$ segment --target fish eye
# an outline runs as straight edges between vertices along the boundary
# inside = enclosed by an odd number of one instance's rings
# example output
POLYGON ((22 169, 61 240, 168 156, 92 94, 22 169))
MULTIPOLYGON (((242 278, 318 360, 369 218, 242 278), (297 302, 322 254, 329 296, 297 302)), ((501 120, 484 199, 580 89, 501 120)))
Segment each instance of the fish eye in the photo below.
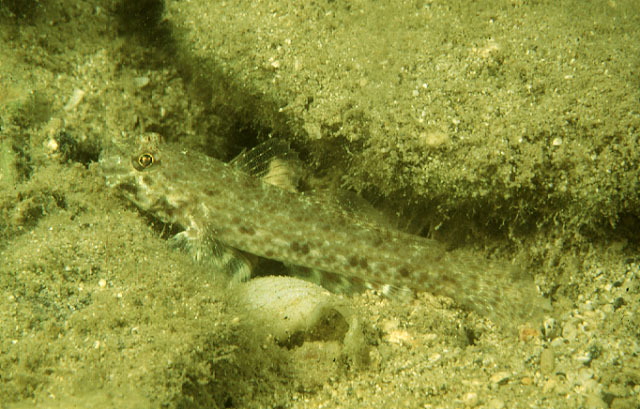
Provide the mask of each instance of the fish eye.
POLYGON ((152 154, 148 153, 142 153, 138 158, 138 163, 141 168, 147 168, 153 165, 154 161, 154 158, 152 154))
POLYGON ((155 165, 159 162, 152 152, 145 152, 131 158, 132 165, 136 170, 141 171, 148 169, 154 165, 155 165))

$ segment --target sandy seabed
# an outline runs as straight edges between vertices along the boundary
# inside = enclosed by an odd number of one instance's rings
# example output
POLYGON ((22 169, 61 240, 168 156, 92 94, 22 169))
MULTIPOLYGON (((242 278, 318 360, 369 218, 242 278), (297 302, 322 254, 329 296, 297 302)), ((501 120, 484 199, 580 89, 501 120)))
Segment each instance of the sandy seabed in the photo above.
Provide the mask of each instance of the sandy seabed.
POLYGON ((639 166, 637 147, 640 118, 638 95, 640 8, 633 2, 542 2, 509 1, 478 5, 465 2, 320 2, 303 6, 295 2, 142 2, 133 6, 118 1, 4 1, 0 3, 0 404, 1 408, 52 407, 230 407, 619 408, 640 408, 639 166), (346 188, 360 193, 382 211, 421 227, 418 232, 475 257, 515 262, 533 279, 552 306, 539 320, 503 324, 458 308, 452 300, 423 293, 410 300, 388 300, 373 292, 318 302, 337 307, 312 316, 320 320, 287 341, 274 336, 266 318, 258 320, 237 292, 228 290, 224 279, 179 250, 170 249, 166 240, 174 231, 107 189, 95 163, 102 149, 111 142, 129 140, 144 131, 151 131, 225 161, 271 134, 291 141, 308 169, 307 187, 346 188))

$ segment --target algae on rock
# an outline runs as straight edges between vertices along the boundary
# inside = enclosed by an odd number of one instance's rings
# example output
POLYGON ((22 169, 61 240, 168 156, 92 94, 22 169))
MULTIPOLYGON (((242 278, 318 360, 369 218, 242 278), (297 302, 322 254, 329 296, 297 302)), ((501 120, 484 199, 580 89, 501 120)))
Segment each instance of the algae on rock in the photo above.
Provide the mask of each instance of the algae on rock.
POLYGON ((317 170, 348 187, 386 197, 403 197, 403 203, 418 203, 438 219, 434 224, 458 217, 477 220, 478 224, 506 228, 513 233, 559 224, 577 232, 601 232, 602 227, 615 226, 623 215, 637 214, 640 203, 638 184, 640 159, 637 148, 640 113, 635 76, 640 52, 640 14, 632 0, 589 5, 573 0, 557 2, 501 2, 497 3, 441 2, 318 2, 306 5, 295 1, 172 2, 167 5, 166 18, 177 30, 179 47, 202 77, 211 77, 215 96, 211 101, 214 110, 229 110, 246 122, 292 139, 304 147, 317 170))

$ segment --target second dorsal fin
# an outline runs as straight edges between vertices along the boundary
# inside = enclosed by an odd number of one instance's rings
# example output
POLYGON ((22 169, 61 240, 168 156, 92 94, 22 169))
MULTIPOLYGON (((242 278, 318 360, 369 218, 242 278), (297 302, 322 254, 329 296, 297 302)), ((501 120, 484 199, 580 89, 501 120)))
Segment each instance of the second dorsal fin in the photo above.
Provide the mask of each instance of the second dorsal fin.
POLYGON ((265 182, 290 191, 296 191, 300 178, 300 168, 297 155, 290 147, 288 143, 281 139, 273 138, 242 152, 228 163, 229 165, 240 171, 261 179, 265 182))

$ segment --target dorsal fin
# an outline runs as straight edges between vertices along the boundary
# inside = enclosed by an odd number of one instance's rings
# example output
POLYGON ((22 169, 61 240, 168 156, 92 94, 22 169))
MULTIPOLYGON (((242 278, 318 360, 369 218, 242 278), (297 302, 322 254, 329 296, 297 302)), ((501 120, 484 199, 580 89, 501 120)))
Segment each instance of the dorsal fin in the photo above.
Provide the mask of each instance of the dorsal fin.
MULTIPOLYGON (((261 179, 265 182, 291 192, 298 192, 297 188, 302 174, 302 165, 296 152, 291 149, 289 143, 279 138, 271 138, 259 144, 248 150, 243 151, 230 161, 229 165, 240 171, 261 179)), ((331 211, 348 214, 354 221, 364 224, 383 227, 392 230, 399 230, 390 219, 388 215, 382 212, 365 199, 350 191, 342 189, 329 190, 319 189, 303 193, 307 198, 321 203, 327 211, 331 211)))
POLYGON ((297 154, 292 150, 287 142, 281 139, 273 138, 242 152, 228 163, 229 165, 240 171, 261 179, 266 182, 286 190, 295 191, 297 187, 300 177, 300 171, 297 154))

